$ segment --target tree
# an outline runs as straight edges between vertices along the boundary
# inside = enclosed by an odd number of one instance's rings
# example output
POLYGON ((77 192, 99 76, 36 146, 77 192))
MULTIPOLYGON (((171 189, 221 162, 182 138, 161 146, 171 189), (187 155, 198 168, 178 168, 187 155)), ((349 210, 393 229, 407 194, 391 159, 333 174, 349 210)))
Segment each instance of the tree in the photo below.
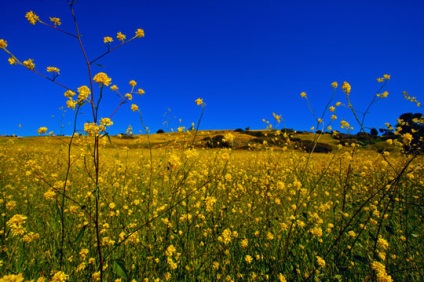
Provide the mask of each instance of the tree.
POLYGON ((376 128, 372 128, 370 131, 370 135, 374 138, 376 138, 378 136, 378 132, 376 128))
POLYGON ((403 113, 398 119, 396 129, 397 127, 397 132, 400 136, 400 138, 404 145, 404 153, 410 153, 419 154, 424 152, 424 117, 422 113, 403 113))

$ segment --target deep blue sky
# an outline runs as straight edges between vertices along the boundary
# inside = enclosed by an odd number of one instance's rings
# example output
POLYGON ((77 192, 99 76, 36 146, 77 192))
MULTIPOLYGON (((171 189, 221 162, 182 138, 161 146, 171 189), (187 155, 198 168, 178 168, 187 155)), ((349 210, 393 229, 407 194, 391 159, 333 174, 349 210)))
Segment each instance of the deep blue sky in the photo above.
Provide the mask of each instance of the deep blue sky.
MULTIPOLYGON (((145 96, 136 96, 132 102, 138 104, 143 113, 145 122, 153 132, 161 128, 168 130, 182 125, 188 127, 199 118, 201 110, 193 101, 200 96, 207 104, 200 129, 264 128, 263 117, 274 124, 272 113, 281 114, 285 122, 278 127, 284 127, 305 130, 316 124, 305 102, 298 94, 305 90, 316 113, 320 114, 332 93, 331 81, 348 81, 352 87, 352 101, 359 111, 363 112, 380 86, 375 79, 386 73, 392 76, 387 88, 389 97, 373 106, 364 124, 369 127, 384 127, 384 122, 394 122, 401 113, 423 110, 403 98, 402 91, 406 90, 420 100, 424 99, 424 1, 420 0, 348 0, 300 0, 296 1, 276 0, 179 0, 123 0, 119 1, 79 0, 75 9, 88 55, 93 58, 105 51, 103 36, 115 36, 119 30, 131 37, 137 28, 144 28, 146 36, 125 46, 101 60, 103 68, 95 67, 94 72, 105 71, 124 93, 130 79, 134 79, 146 92, 145 96), (171 120, 169 128, 162 123, 171 120), (163 116, 170 109, 167 119, 163 116)), ((24 0, 20 1, 3 1, 0 11, 0 37, 8 41, 8 48, 21 60, 33 58, 39 72, 51 65, 59 67, 62 71, 58 81, 74 88, 88 83, 83 59, 76 40, 39 24, 32 27, 23 16, 31 9, 47 22, 49 17, 61 17, 63 29, 74 32, 71 15, 65 0, 24 0)), ((65 105, 64 90, 20 67, 9 66, 7 53, 0 52, 0 134, 36 135, 37 127, 46 126, 55 133, 60 133, 60 107, 65 105)), ((141 128, 137 115, 129 110, 130 103, 125 105, 113 118, 114 124, 110 133, 124 132, 130 123, 136 134, 141 128)), ((107 118, 118 101, 112 92, 107 92, 100 115, 107 118)), ((332 128, 339 129, 340 119, 345 119, 358 129, 351 114, 339 107, 337 114, 339 118, 332 128)), ((64 120, 65 126, 64 133, 70 133, 72 113, 68 110, 64 120)), ((91 118, 88 106, 79 117, 81 123, 91 118)), ((343 93, 339 89, 334 101, 346 102, 343 93)))

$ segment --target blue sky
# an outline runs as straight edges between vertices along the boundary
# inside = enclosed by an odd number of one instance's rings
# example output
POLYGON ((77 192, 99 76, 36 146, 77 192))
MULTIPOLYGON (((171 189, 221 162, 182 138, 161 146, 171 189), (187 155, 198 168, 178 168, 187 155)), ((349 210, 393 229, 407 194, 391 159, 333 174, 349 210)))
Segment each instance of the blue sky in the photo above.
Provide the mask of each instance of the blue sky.
MULTIPOLYGON (((305 90, 316 114, 320 115, 333 92, 330 83, 347 81, 352 85, 351 99, 358 112, 364 111, 380 86, 375 79, 386 73, 392 75, 387 87, 389 98, 377 102, 366 117, 365 126, 380 128, 387 122, 395 123, 397 117, 404 112, 422 112, 422 108, 418 108, 403 98, 402 91, 407 91, 419 100, 424 100, 424 1, 420 0, 395 1, 369 0, 324 0, 320 1, 252 0, 180 0, 125 0, 119 1, 79 0, 75 10, 88 56, 93 58, 105 51, 103 36, 115 36, 119 30, 130 37, 137 28, 144 28, 146 36, 122 47, 99 61, 102 66, 93 66, 94 73, 105 71, 123 92, 129 90, 128 81, 134 78, 147 94, 136 96, 132 102, 124 105, 113 118, 114 124, 109 131, 113 134, 125 131, 128 125, 132 125, 135 134, 142 128, 137 114, 129 110, 131 103, 139 104, 145 123, 153 133, 160 129, 170 130, 182 126, 188 127, 199 118, 201 110, 193 101, 201 96, 207 104, 200 129, 265 128, 264 118, 279 128, 307 130, 316 123, 305 101, 299 94, 305 90), (272 112, 282 116, 283 122, 277 126, 273 119, 272 112)), ((57 81, 74 89, 88 83, 85 65, 76 40, 39 24, 30 25, 24 17, 26 12, 32 10, 48 23, 49 17, 61 17, 62 29, 74 32, 72 18, 65 0, 24 0, 20 1, 5 1, 0 10, 0 37, 8 42, 8 49, 21 60, 33 57, 38 71, 45 72, 46 66, 58 66, 62 71, 57 81)), ((60 133, 60 124, 66 125, 61 133, 70 134, 73 111, 67 110, 62 121, 60 108, 66 104, 63 89, 21 67, 9 66, 6 52, 0 52, 0 93, 2 109, 0 113, 0 134, 36 135, 39 126, 45 126, 56 133, 60 133)), ((101 107, 101 117, 108 117, 119 101, 113 92, 106 92, 101 107)), ((345 118, 357 131, 358 126, 347 109, 340 106, 337 110, 338 119, 332 128, 340 129, 339 121, 345 118)), ((82 129, 82 124, 91 119, 88 105, 79 116, 78 129, 82 129)), ((344 95, 339 88, 332 104, 338 101, 346 102, 344 95)), ((324 120, 328 124, 329 112, 324 120)))

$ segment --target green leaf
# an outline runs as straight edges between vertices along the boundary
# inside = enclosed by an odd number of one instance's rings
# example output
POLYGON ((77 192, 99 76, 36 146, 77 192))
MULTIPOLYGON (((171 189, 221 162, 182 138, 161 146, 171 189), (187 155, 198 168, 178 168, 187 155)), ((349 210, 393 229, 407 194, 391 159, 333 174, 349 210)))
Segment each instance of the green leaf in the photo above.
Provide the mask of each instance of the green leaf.
POLYGON ((128 279, 127 270, 126 272, 125 264, 123 260, 115 260, 113 263, 113 271, 120 277, 124 279, 128 279))
POLYGON ((75 244, 79 244, 81 241, 83 237, 85 231, 87 227, 87 225, 83 226, 78 234, 78 235, 75 240, 75 244))

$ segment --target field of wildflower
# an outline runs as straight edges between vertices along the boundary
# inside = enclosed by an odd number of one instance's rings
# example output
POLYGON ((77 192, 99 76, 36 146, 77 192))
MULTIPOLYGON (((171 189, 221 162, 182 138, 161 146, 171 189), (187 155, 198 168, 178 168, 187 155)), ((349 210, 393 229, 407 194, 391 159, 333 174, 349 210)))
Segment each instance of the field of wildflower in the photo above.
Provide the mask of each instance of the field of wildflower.
MULTIPOLYGON (((186 132, 166 147, 150 150, 136 146, 146 141, 112 139, 99 147, 102 160, 98 184, 93 180, 94 168, 92 162, 91 137, 77 136, 70 154, 71 167, 69 172, 66 137, 39 137, 32 140, 6 138, 0 139, 1 246, 1 275, 17 275, 37 281, 87 281, 100 279, 95 223, 97 219, 103 263, 102 279, 109 281, 322 281, 421 281, 423 277, 423 174, 422 157, 412 158, 399 153, 381 154, 354 146, 341 147, 331 154, 308 154, 300 151, 265 148, 252 150, 206 149, 190 145, 194 133, 186 132), (94 218, 96 185, 101 185, 98 219, 94 218), (66 186, 63 180, 67 174, 71 175, 66 186)), ((226 137, 235 141, 237 135, 228 132, 226 137)))
MULTIPOLYGON (((87 57, 74 8, 78 1, 67 0, 74 21, 75 31, 61 30, 61 19, 52 16, 48 22, 30 10, 25 16, 31 25, 41 25, 75 39, 79 44, 86 65, 87 81, 76 86, 62 85, 59 67, 49 65, 44 71, 37 68, 34 59, 19 59, 6 39, 0 38, 0 51, 7 53, 9 65, 24 68, 63 89, 65 105, 74 114, 72 134, 67 137, 48 134, 48 127, 40 126, 37 137, 0 137, 0 281, 314 281, 424 281, 423 212, 424 178, 421 131, 424 118, 411 115, 412 126, 406 131, 407 121, 398 120, 398 127, 387 126, 392 135, 384 140, 375 140, 365 133, 364 119, 374 102, 389 96, 385 88, 391 76, 386 74, 376 80, 381 85, 364 113, 357 112, 350 99, 351 85, 347 82, 330 84, 334 91, 321 115, 311 112, 317 123, 306 136, 291 130, 273 128, 268 120, 265 132, 208 132, 198 130, 207 104, 200 97, 193 102, 202 109, 198 122, 189 130, 181 127, 174 133, 133 135, 109 136, 108 131, 113 124, 112 118, 126 102, 131 104, 129 109, 139 115, 141 125, 148 131, 134 98, 145 93, 135 80, 129 80, 129 91, 122 92, 105 72, 95 72, 93 67, 100 59, 128 43, 144 37, 144 29, 138 28, 132 38, 118 31, 115 39, 110 36, 103 37, 108 50, 93 58, 87 57), (343 139, 330 126, 337 121, 336 109, 341 105, 350 110, 370 146, 357 140, 343 139), (120 98, 115 108, 108 116, 101 111, 103 93, 110 90, 120 98), (341 88, 347 102, 333 102, 334 94, 341 88), (82 125, 79 113, 84 107, 91 115, 82 125)), ((340 126, 348 132, 353 128, 346 120, 340 119, 340 126)), ((406 99, 422 107, 416 99, 404 93, 406 99)), ((307 94, 302 91, 301 96, 312 110, 307 94)), ((279 124, 282 116, 273 113, 274 120, 279 124)))

